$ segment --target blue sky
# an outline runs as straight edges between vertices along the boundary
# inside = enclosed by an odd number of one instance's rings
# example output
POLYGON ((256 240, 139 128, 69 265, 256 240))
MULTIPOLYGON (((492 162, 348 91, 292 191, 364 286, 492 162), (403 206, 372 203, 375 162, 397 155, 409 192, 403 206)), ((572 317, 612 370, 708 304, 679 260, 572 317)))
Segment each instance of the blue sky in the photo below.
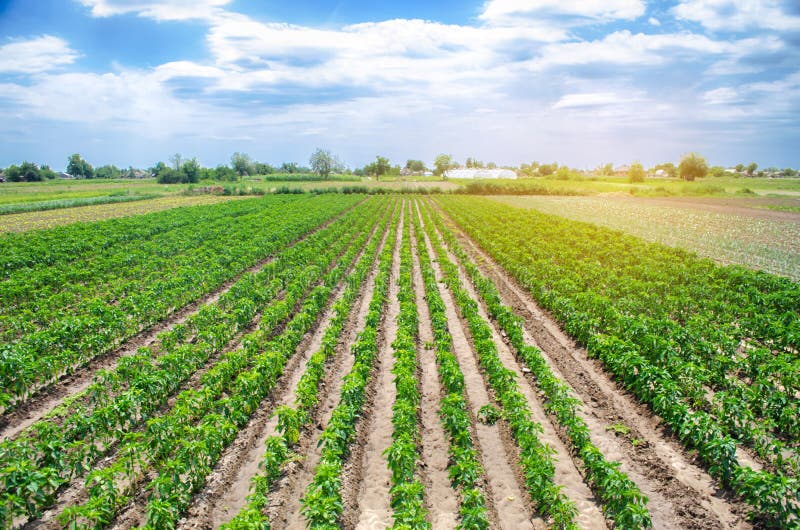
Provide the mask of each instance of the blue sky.
POLYGON ((62 169, 69 154, 77 151, 95 165, 148 166, 177 152, 211 166, 227 161, 235 150, 265 162, 304 161, 317 146, 329 149, 355 168, 382 154, 398 164, 415 157, 431 162, 438 153, 515 165, 536 160, 590 168, 606 163, 677 161, 685 152, 698 151, 716 165, 755 161, 761 166, 800 167, 800 4, 795 0, 511 0, 382 2, 333 0, 283 2, 247 0, 0 0, 0 166, 31 160, 62 169))

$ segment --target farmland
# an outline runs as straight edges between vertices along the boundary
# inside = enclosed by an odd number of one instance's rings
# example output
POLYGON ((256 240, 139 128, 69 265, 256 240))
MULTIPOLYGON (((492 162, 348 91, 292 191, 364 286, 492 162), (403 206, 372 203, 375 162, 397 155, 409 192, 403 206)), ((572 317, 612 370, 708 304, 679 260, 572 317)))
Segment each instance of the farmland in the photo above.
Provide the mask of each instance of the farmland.
POLYGON ((800 216, 791 210, 800 203, 797 199, 767 200, 739 199, 731 202, 737 207, 720 201, 690 202, 686 201, 643 199, 628 197, 506 197, 496 198, 504 203, 600 225, 625 232, 644 239, 696 252, 701 255, 728 264, 740 264, 800 280, 800 216), (754 203, 754 207, 738 206, 744 202, 745 206, 754 203))
MULTIPOLYGON (((275 195, 186 206, 0 236, 0 520, 5 528, 201 529, 302 528, 687 528, 696 529, 800 527, 800 311, 800 285, 790 279, 715 261, 605 228, 473 196, 328 194, 275 195)), ((153 201, 91 207, 128 207, 153 201)))

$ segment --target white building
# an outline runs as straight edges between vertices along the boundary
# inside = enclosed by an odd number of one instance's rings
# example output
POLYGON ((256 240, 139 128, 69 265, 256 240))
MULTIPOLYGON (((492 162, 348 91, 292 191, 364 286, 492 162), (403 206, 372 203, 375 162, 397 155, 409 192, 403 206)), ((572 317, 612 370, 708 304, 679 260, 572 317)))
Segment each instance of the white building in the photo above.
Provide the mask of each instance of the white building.
POLYGON ((514 171, 506 169, 452 169, 445 172, 444 176, 449 179, 517 179, 517 175, 514 171))

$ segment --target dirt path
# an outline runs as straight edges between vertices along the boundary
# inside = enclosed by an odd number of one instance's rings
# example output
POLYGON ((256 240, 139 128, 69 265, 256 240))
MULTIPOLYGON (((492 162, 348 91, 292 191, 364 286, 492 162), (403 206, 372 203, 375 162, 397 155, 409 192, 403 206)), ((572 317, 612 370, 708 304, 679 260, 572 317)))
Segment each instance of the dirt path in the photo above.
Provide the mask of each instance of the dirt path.
MULTIPOLYGON (((190 316, 198 312, 202 306, 216 303, 238 281, 246 274, 258 272, 275 259, 274 254, 261 260, 254 265, 236 275, 198 300, 183 307, 170 314, 167 318, 123 342, 119 347, 107 353, 99 355, 52 384, 43 387, 13 409, 4 412, 0 417, 0 439, 13 438, 49 413, 65 399, 84 391, 90 386, 97 371, 102 369, 113 370, 121 358, 135 354, 139 348, 152 346, 156 341, 159 334, 185 322, 190 316)), ((326 228, 352 209, 349 208, 295 240, 288 248, 295 246, 317 232, 326 228)))
MULTIPOLYGON (((272 528, 280 529, 284 528, 305 529, 307 524, 301 513, 301 498, 315 476, 316 467, 321 457, 321 449, 318 445, 319 438, 327 425, 334 410, 339 403, 344 376, 349 373, 354 363, 354 357, 349 352, 350 346, 355 342, 357 333, 364 328, 374 288, 376 269, 371 276, 359 309, 354 331, 356 333, 349 342, 346 349, 347 353, 331 372, 330 381, 326 381, 325 390, 321 391, 322 399, 316 418, 313 431, 310 436, 303 435, 297 453, 304 455, 303 459, 295 462, 289 466, 285 476, 275 489, 275 493, 270 498, 269 516, 272 528)), ((391 283, 395 286, 399 270, 399 256, 400 226, 395 234, 391 283)), ((364 425, 369 422, 361 421, 357 431, 357 440, 363 439, 366 429, 364 425)), ((351 460, 361 453, 357 441, 352 452, 351 460)), ((383 329, 389 326, 391 321, 384 316, 383 329)), ((368 391, 368 396, 374 396, 374 381, 368 391)), ((346 471, 353 475, 353 469, 348 470, 346 465, 346 471)), ((365 410, 365 416, 369 418, 369 412, 365 410)), ((360 476, 357 469, 355 475, 360 476)), ((386 335, 382 330, 381 335, 386 335)))
MULTIPOLYGON (((509 346, 498 330, 497 323, 489 318, 482 300, 478 304, 478 314, 486 321, 490 323, 493 339, 503 365, 514 373, 519 384, 519 390, 525 398, 530 408, 533 420, 542 426, 544 432, 538 436, 542 443, 552 448, 555 452, 555 482, 563 487, 564 492, 570 500, 574 502, 578 510, 576 522, 583 530, 602 530, 608 528, 603 515, 591 491, 584 481, 584 477, 573 460, 569 449, 558 435, 558 422, 545 413, 543 404, 540 399, 539 392, 531 378, 526 376, 509 346)), ((463 269, 459 265, 459 280, 473 300, 479 301, 479 298, 463 269)), ((457 258, 448 251, 448 257, 453 263, 457 263, 457 258)))
MULTIPOLYGON (((396 396, 396 391, 391 371, 395 361, 392 345, 397 336, 400 305, 398 300, 400 267, 400 238, 398 238, 392 265, 383 339, 376 362, 377 374, 374 398, 370 402, 370 407, 368 434, 364 444, 358 444, 363 450, 361 466, 361 479, 358 493, 355 500, 356 512, 343 512, 343 521, 349 521, 352 513, 356 529, 390 528, 392 522, 392 514, 389 491, 391 476, 383 451, 392 444, 392 409, 396 396)), ((400 221, 399 234, 406 229, 404 221, 400 221)))
POLYGON ((578 347, 520 286, 467 237, 439 210, 462 244, 482 271, 496 283, 504 302, 525 319, 526 339, 541 349, 555 375, 570 385, 584 404, 581 416, 590 428, 592 440, 608 459, 621 462, 622 468, 650 500, 649 505, 655 528, 688 528, 692 529, 725 528, 751 528, 745 519, 747 508, 738 502, 727 500, 709 475, 699 467, 649 409, 616 385, 604 370, 600 362, 589 358, 585 349, 578 347))
MULTIPOLYGON (((251 478, 258 473, 266 439, 276 434, 277 418, 272 414, 278 406, 295 404, 295 393, 309 358, 320 349, 326 329, 334 315, 333 306, 345 291, 346 285, 342 284, 330 299, 329 304, 316 331, 305 339, 298 348, 298 353, 291 362, 274 392, 275 398, 265 400, 246 428, 241 431, 234 442, 225 452, 209 478, 205 489, 197 495, 184 521, 178 528, 191 529, 217 528, 231 520, 246 503, 251 478)), ((338 373, 347 362, 346 354, 355 338, 359 323, 358 319, 361 314, 361 327, 366 316, 366 308, 372 292, 376 270, 367 276, 353 305, 354 309, 349 316, 333 359, 328 361, 328 370, 320 390, 323 394, 332 383, 331 374, 338 373)), ((388 236, 388 229, 381 237, 378 253, 383 246, 388 236)))
MULTIPOLYGON (((493 527, 510 530, 521 529, 546 528, 546 524, 542 519, 535 516, 516 465, 517 453, 510 441, 501 434, 500 422, 490 426, 476 421, 477 413, 480 407, 495 402, 490 397, 476 359, 476 353, 467 335, 467 331, 457 312, 455 302, 449 290, 442 286, 440 290, 445 306, 445 312, 453 342, 453 349, 464 376, 467 401, 476 436, 474 440, 487 478, 487 502, 490 512, 493 527)), ((432 265, 438 281, 442 281, 443 275, 438 263, 433 259, 432 265)), ((431 256, 435 255, 426 236, 426 245, 431 256)))
POLYGON ((429 311, 425 299, 423 280, 416 248, 416 238, 411 235, 413 283, 419 318, 419 353, 421 396, 420 412, 421 416, 422 462, 422 475, 427 494, 425 499, 430 521, 434 530, 449 530, 455 528, 459 521, 458 512, 459 508, 458 495, 451 487, 447 468, 449 459, 448 452, 449 445, 447 436, 441 423, 438 414, 442 391, 439 381, 435 352, 432 346, 434 338, 429 311))

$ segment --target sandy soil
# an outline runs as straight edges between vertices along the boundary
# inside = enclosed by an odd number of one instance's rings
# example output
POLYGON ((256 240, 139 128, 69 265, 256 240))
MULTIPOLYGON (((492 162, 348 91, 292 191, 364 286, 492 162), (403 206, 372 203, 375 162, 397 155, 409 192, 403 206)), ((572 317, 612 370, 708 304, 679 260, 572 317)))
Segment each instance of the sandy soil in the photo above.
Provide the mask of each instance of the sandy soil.
MULTIPOLYGON (((492 523, 494 527, 505 529, 521 529, 546 528, 544 521, 536 517, 528 499, 520 474, 520 470, 516 466, 517 457, 515 449, 508 438, 501 433, 502 421, 490 426, 476 420, 477 413, 481 406, 496 403, 489 393, 488 387, 480 370, 473 347, 466 328, 458 315, 455 302, 450 292, 442 285, 440 289, 453 342, 453 348, 465 378, 466 392, 472 423, 475 427, 475 445, 480 453, 487 480, 487 501, 490 505, 492 523)), ((437 278, 441 283, 443 275, 436 261, 432 263, 437 278)), ((426 242, 430 256, 435 255, 426 237, 426 242)))
POLYGON ((624 390, 620 389, 603 369, 600 362, 589 358, 587 352, 564 334, 555 321, 506 273, 460 231, 456 231, 462 246, 470 253, 482 272, 495 282, 505 303, 525 319, 526 338, 543 351, 550 366, 561 380, 567 382, 583 402, 582 417, 590 429, 593 441, 608 459, 621 462, 622 468, 650 500, 649 505, 655 528, 750 528, 744 517, 746 506, 726 498, 715 482, 694 460, 652 412, 624 390), (627 429, 628 434, 616 434, 620 427, 627 429))
POLYGON ((416 239, 412 234, 413 282, 419 317, 419 342, 418 346, 420 370, 421 400, 421 439, 422 475, 426 490, 426 505, 433 530, 449 530, 457 527, 459 505, 458 496, 451 486, 448 474, 448 439, 438 416, 439 402, 442 396, 442 389, 439 383, 435 352, 432 346, 434 338, 429 311, 425 300, 423 280, 416 250, 416 239))

